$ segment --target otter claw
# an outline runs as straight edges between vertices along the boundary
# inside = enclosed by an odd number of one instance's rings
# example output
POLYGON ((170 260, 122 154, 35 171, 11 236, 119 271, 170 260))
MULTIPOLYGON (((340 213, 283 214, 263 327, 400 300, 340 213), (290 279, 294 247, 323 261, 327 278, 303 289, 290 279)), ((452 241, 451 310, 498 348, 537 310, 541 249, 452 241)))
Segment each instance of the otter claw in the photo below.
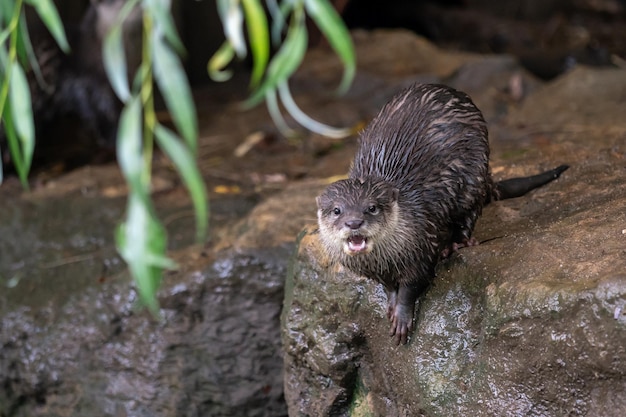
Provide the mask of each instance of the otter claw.
POLYGON ((411 311, 402 305, 396 304, 391 314, 391 321, 390 336, 394 337, 395 345, 406 344, 408 341, 408 337, 412 329, 413 316, 411 311))
POLYGON ((460 242, 453 242, 447 247, 442 250, 440 255, 443 260, 449 257, 460 249, 466 247, 476 246, 479 245, 479 241, 473 237, 468 239, 464 239, 460 242))

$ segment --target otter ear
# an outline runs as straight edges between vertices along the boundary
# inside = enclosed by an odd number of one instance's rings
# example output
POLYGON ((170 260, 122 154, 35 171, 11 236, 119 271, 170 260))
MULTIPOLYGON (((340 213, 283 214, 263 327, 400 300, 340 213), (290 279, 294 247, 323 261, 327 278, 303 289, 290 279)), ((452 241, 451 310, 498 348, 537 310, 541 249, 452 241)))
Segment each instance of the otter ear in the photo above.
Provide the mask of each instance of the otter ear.
POLYGON ((393 201, 397 201, 399 197, 399 189, 395 187, 394 186, 391 190, 391 200, 393 201))
POLYGON ((322 209, 324 206, 328 204, 327 199, 322 195, 316 197, 316 201, 318 209, 322 209))

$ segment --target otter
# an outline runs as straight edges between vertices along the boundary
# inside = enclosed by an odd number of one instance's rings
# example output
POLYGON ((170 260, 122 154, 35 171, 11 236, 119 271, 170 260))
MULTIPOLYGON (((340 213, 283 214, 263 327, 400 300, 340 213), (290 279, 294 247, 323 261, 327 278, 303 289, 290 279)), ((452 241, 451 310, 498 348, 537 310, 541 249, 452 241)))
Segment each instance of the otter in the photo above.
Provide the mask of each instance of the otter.
POLYGON ((518 197, 559 177, 569 166, 564 165, 531 177, 515 178, 494 183, 490 174, 488 132, 486 123, 481 112, 466 94, 447 86, 435 84, 415 84, 398 94, 387 103, 360 135, 358 148, 347 179, 334 182, 316 199, 320 241, 331 259, 355 273, 375 280, 383 285, 388 295, 388 317, 391 322, 390 334, 397 344, 406 344, 413 325, 415 302, 433 280, 438 261, 461 247, 477 244, 471 234, 484 206, 493 200, 518 197))

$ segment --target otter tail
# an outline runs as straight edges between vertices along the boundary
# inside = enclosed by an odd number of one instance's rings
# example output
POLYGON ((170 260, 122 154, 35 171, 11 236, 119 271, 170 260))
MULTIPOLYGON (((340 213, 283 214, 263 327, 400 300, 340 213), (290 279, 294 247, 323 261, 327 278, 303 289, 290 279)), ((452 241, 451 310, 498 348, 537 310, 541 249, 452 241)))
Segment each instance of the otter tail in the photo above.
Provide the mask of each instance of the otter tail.
POLYGON ((562 165, 558 167, 533 176, 514 178, 501 181, 495 183, 492 199, 495 200, 500 200, 519 197, 534 189, 542 186, 558 178, 563 172, 570 167, 567 165, 562 165))

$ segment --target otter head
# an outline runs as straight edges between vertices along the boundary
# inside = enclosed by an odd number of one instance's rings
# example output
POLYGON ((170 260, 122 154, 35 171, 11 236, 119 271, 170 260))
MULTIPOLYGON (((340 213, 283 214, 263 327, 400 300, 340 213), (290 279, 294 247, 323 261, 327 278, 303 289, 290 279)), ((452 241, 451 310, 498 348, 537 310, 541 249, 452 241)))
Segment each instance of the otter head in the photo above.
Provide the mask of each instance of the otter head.
POLYGON ((332 184, 317 198, 318 214, 318 221, 322 242, 331 256, 335 258, 340 258, 344 255, 353 256, 362 256, 376 249, 377 245, 385 245, 385 237, 394 230, 397 222, 398 212, 398 189, 386 181, 373 178, 349 179, 339 181, 332 184))

